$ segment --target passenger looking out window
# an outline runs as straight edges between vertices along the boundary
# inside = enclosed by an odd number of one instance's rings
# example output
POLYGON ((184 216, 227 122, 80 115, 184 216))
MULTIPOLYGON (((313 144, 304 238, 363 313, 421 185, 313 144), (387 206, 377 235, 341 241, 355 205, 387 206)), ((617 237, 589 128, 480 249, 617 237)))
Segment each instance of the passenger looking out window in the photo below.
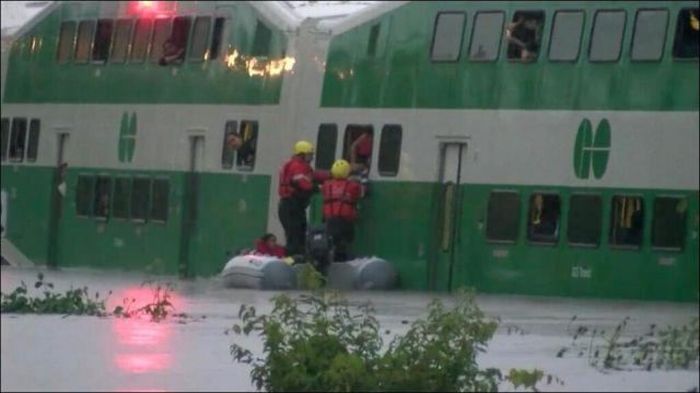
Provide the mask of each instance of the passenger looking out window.
POLYGON ((512 23, 510 23, 506 29, 506 38, 509 43, 508 50, 508 59, 519 59, 525 62, 532 61, 537 58, 540 47, 542 26, 544 20, 544 16, 542 12, 516 12, 512 23))
POLYGON ((700 43, 700 9, 696 8, 687 8, 681 10, 678 15, 676 30, 673 48, 673 53, 674 57, 687 59, 698 58, 700 43))
POLYGON ((361 173, 367 172, 369 170, 371 158, 373 139, 372 134, 370 129, 365 129, 361 131, 360 135, 355 138, 351 145, 351 151, 350 156, 351 164, 354 170, 361 173))
POLYGON ((163 43, 163 55, 159 62, 160 65, 181 64, 184 60, 187 43, 189 35, 190 25, 190 17, 175 17, 173 21, 171 33, 168 39, 163 43))
POLYGON ((177 46, 172 39, 168 39, 163 45, 163 57, 159 60, 159 65, 163 66, 167 65, 176 64, 180 64, 183 62, 185 53, 185 48, 177 46))
POLYGON ((540 193, 536 193, 531 197, 529 218, 528 225, 528 239, 537 242, 556 242, 559 231, 560 204, 558 195, 544 195, 540 193))
POLYGON ((642 199, 639 197, 615 196, 613 200, 610 234, 610 243, 614 245, 631 246, 639 247, 642 242, 644 219, 644 208, 642 199))

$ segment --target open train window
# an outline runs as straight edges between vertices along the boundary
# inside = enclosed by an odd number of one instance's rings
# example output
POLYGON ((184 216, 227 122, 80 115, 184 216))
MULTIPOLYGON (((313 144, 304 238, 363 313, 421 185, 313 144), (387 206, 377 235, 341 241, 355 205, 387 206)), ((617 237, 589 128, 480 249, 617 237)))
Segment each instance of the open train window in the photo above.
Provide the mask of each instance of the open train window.
POLYGON ((171 33, 167 39, 163 42, 161 56, 157 63, 163 66, 165 65, 180 64, 184 61, 188 43, 191 21, 190 17, 176 17, 173 20, 171 33))
POLYGON ((76 191, 76 197, 75 201, 76 207, 76 216, 89 217, 92 213, 93 203, 92 205, 95 179, 92 175, 79 175, 77 180, 76 191))
POLYGON ((262 21, 258 20, 257 23, 251 53, 252 56, 269 56, 272 33, 271 31, 262 21))
POLYGON ((373 129, 372 125, 357 125, 349 124, 346 128, 343 150, 343 158, 350 162, 354 172, 364 174, 368 174, 371 167, 371 162, 373 143, 373 129))
POLYGON ((76 22, 72 21, 61 22, 57 55, 57 63, 62 64, 67 63, 70 59, 74 49, 75 39, 76 22))
POLYGON ((330 170, 331 167, 335 159, 335 154, 337 143, 338 128, 336 124, 327 124, 320 124, 317 137, 315 161, 315 168, 318 170, 330 170))
POLYGON ((520 199, 518 193, 510 191, 494 191, 490 193, 487 210, 486 237, 489 241, 500 242, 513 243, 517 240, 519 222, 520 208, 520 199))
POLYGON ((150 220, 158 222, 166 222, 168 217, 169 201, 169 179, 154 179, 152 183, 152 187, 150 213, 150 220))
POLYGON ((639 61, 650 61, 659 60, 662 56, 665 40, 666 42, 666 33, 668 21, 668 10, 640 10, 637 11, 631 50, 631 59, 639 61))
POLYGON ((114 181, 114 186, 112 210, 112 217, 120 219, 129 219, 129 205, 130 193, 131 179, 127 177, 116 177, 114 181))
POLYGON ((2 118, 0 121, 0 161, 5 161, 7 158, 7 150, 9 142, 10 126, 10 122, 8 118, 2 118))
POLYGON ((584 19, 584 11, 557 11, 554 16, 549 49, 549 59, 553 61, 575 61, 578 57, 580 50, 584 19))
POLYGON ((223 17, 216 17, 215 20, 212 35, 209 58, 210 60, 217 59, 219 55, 220 50, 223 40, 223 35, 225 24, 226 19, 223 17))
POLYGON ((35 162, 37 158, 39 138, 40 136, 40 119, 31 119, 29 126, 29 131, 27 147, 27 156, 26 158, 28 162, 35 162))
POLYGON ((499 53, 504 21, 504 13, 499 11, 491 12, 478 12, 476 15, 471 36, 470 53, 470 60, 475 61, 493 61, 497 59, 499 53))
POLYGON ((100 19, 97 23, 97 27, 92 50, 92 61, 97 62, 104 62, 107 60, 111 43, 114 24, 114 21, 110 19, 100 19))
POLYGON ((699 37, 700 31, 700 8, 686 8, 681 10, 678 15, 674 41, 673 50, 673 57, 683 59, 698 59, 700 41, 699 37))
POLYGON ((554 244, 558 241, 560 229, 560 198, 557 194, 534 193, 530 199, 530 206, 528 216, 527 234, 528 240, 534 243, 549 244, 554 244))
POLYGON ((674 197, 657 197, 654 201, 653 223, 652 230, 652 245, 654 248, 679 251, 683 249, 686 235, 686 229, 688 202, 686 198, 674 197))
POLYGON ((589 60, 596 62, 615 62, 619 60, 626 19, 626 15, 625 11, 619 10, 599 10, 595 14, 591 36, 589 50, 589 60))
POLYGON ((130 200, 131 212, 131 220, 138 222, 145 222, 149 212, 149 205, 151 190, 151 180, 148 178, 137 177, 132 180, 131 201, 130 200))
POLYGON ((12 125, 12 132, 10 138, 9 157, 10 161, 18 162, 22 162, 24 158, 26 146, 27 118, 13 118, 12 125))
POLYGON ((131 19, 119 19, 116 23, 115 31, 110 61, 113 63, 123 63, 126 59, 128 55, 129 43, 131 36, 132 26, 133 24, 131 19))
POLYGON ((612 200, 610 223, 609 241, 611 245, 638 248, 641 246, 643 237, 644 219, 644 205, 642 197, 630 196, 614 196, 612 200))
POLYGON ((368 57, 373 57, 376 55, 377 47, 381 24, 377 23, 371 27, 369 37, 368 39, 367 54, 368 57))
POLYGON ((255 163, 258 135, 258 121, 242 120, 240 123, 239 133, 241 142, 240 146, 236 151, 236 165, 238 170, 247 171, 253 171, 255 163))
POLYGON ((545 15, 543 11, 516 11, 511 22, 506 29, 506 39, 508 43, 507 54, 507 59, 515 59, 524 62, 535 61, 538 57, 540 51, 545 15))
POLYGON ((169 18, 160 18, 155 20, 153 30, 150 49, 150 58, 151 62, 158 63, 164 55, 164 45, 166 41, 169 38, 172 24, 172 20, 169 18))
POLYGON ((235 150, 240 146, 241 142, 237 129, 237 121, 233 120, 234 121, 226 121, 224 129, 224 138, 223 142, 221 164, 223 169, 232 169, 235 156, 235 150))
POLYGON ((431 52, 431 61, 457 61, 460 56, 466 21, 466 14, 463 12, 439 12, 435 20, 431 52))
POLYGON ((195 19, 189 55, 189 59, 196 60, 205 60, 206 53, 209 41, 209 32, 211 25, 211 17, 201 16, 195 19))
POLYGON ((381 176, 396 176, 399 169, 401 151, 402 135, 402 127, 399 125, 385 125, 382 130, 380 140, 378 163, 378 171, 381 176))
POLYGON ((602 198, 598 195, 572 195, 570 198, 567 235, 570 245, 595 247, 600 244, 602 217, 602 198))
POLYGON ((95 181, 93 199, 93 216, 98 219, 106 220, 109 216, 110 211, 112 185, 111 178, 106 176, 98 176, 95 181))
POLYGON ((145 59, 148 52, 149 43, 154 24, 153 19, 148 19, 140 18, 136 20, 132 41, 132 45, 130 57, 130 62, 143 62, 145 59))
POLYGON ((78 29, 78 35, 75 53, 75 63, 87 63, 90 57, 95 28, 95 21, 91 20, 80 21, 78 29))

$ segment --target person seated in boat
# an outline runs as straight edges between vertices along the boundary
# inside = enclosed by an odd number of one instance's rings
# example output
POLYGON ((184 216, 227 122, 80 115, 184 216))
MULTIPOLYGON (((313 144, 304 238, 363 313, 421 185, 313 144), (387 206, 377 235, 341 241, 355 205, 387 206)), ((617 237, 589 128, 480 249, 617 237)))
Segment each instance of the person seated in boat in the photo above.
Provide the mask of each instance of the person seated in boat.
POLYGON ((286 258, 286 252, 284 247, 278 245, 276 235, 268 233, 259 238, 256 242, 256 247, 255 251, 260 254, 274 256, 280 258, 286 258))

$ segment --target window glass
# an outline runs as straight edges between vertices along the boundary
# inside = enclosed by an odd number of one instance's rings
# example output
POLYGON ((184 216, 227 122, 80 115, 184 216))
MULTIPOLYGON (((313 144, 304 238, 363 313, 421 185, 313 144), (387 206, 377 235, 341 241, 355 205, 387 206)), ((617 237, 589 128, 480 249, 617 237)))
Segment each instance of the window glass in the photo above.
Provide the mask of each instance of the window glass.
POLYGON ((270 51, 270 46, 272 35, 271 31, 265 24, 258 20, 254 37, 252 50, 251 53, 252 56, 268 56, 270 51))
POLYGON ((399 125, 385 125, 382 130, 379 149, 378 166, 379 174, 383 176, 396 176, 398 172, 401 152, 402 134, 402 127, 399 125))
POLYGON ((431 60, 436 61, 454 61, 458 60, 461 50, 463 34, 466 17, 465 13, 461 12, 443 12, 438 14, 435 22, 434 33, 431 52, 431 60))
POLYGON ((598 246, 600 242, 602 219, 602 198, 597 195, 571 195, 570 202, 567 233, 569 243, 579 245, 598 246))
POLYGON ((95 21, 88 20, 86 21, 81 21, 79 25, 78 32, 78 36, 75 54, 75 63, 85 63, 89 60, 91 49, 95 28, 95 21))
POLYGON ((119 19, 116 24, 114 42, 111 57, 111 62, 116 63, 120 63, 125 61, 128 55, 129 43, 131 36, 132 24, 132 20, 128 19, 119 19))
POLYGON ((57 60, 60 65, 69 61, 73 52, 75 39, 75 35, 76 23, 72 21, 68 21, 62 23, 60 28, 58 49, 57 56, 57 60))
POLYGON ((346 128, 343 150, 343 158, 349 162, 353 168, 353 172, 364 175, 368 174, 371 167, 371 161, 373 145, 373 127, 370 125, 354 125, 350 124, 346 128))
POLYGON ((168 179, 153 179, 153 186, 150 218, 153 220, 163 222, 167 221, 168 216, 169 198, 169 183, 168 179))
POLYGON ((526 62, 536 60, 539 55, 545 14, 541 11, 516 11, 513 16, 513 19, 506 29, 506 40, 508 43, 507 53, 508 59, 514 59, 526 62))
POLYGON ((634 60, 658 60, 661 58, 665 40, 668 20, 668 10, 639 10, 636 15, 634 31, 634 36, 632 41, 631 58, 634 60))
POLYGON ((476 16, 473 28, 470 49, 470 59, 476 61, 492 61, 497 59, 501 40, 501 35, 503 31, 504 15, 502 12, 478 12, 476 16))
POLYGON ((371 27, 368 42, 367 52, 367 56, 374 57, 376 54, 378 39, 380 31, 380 26, 382 26, 378 23, 371 27))
POLYGON ((132 40, 131 61, 136 62, 142 62, 146 57, 149 41, 153 27, 153 20, 140 18, 136 22, 135 28, 132 40))
POLYGON ((700 8, 687 8, 681 10, 678 15, 674 41, 673 52, 674 57, 683 59, 698 58, 700 41, 699 37, 700 29, 700 8))
POLYGON ((130 178, 122 177, 116 177, 114 183, 113 203, 112 210, 112 217, 114 218, 129 219, 129 207, 130 185, 131 183, 130 178))
POLYGON ((657 197, 654 202, 654 211, 652 231, 652 246, 658 248, 681 250, 683 249, 686 235, 686 221, 688 207, 688 203, 685 198, 669 197, 657 197))
POLYGON ((97 21, 97 27, 94 44, 92 50, 92 60, 94 61, 103 62, 107 60, 109 53, 110 46, 112 38, 113 27, 114 21, 109 19, 102 19, 97 21))
POLYGON ((624 11, 597 11, 595 16, 589 51, 589 56, 591 61, 617 61, 619 58, 624 30, 626 15, 624 11))
POLYGON ((168 18, 163 18, 159 19, 156 19, 154 23, 154 30, 152 39, 151 44, 150 54, 150 58, 152 62, 159 62, 163 56, 164 52, 164 46, 170 35, 172 20, 168 18))
POLYGON ((520 208, 519 195, 514 192, 499 192, 495 191, 490 194, 487 211, 486 236, 488 240, 503 242, 515 242, 517 238, 519 221, 520 208))
POLYGON ((577 59, 579 53, 584 19, 584 13, 581 11, 557 11, 555 15, 552 30, 549 54, 549 59, 557 61, 572 61, 577 59))
POLYGON ((225 25, 225 17, 217 17, 215 20, 212 35, 212 40, 211 42, 209 59, 213 60, 214 59, 218 58, 223 38, 223 33, 225 25))
POLYGON ((98 176, 95 181, 93 205, 93 216, 96 218, 107 219, 109 215, 111 191, 111 178, 106 176, 98 176))
POLYGON ((232 169, 235 155, 235 151, 241 144, 241 139, 237 129, 237 121, 227 121, 225 125, 221 164, 223 169, 232 169))
POLYGON ((92 212, 92 198, 94 186, 94 177, 87 175, 79 175, 77 180, 76 191, 76 215, 85 217, 89 217, 92 212))
POLYGON ((7 151, 9 142, 10 126, 10 122, 8 118, 2 118, 0 122, 0 160, 4 162, 7 158, 7 151))
POLYGON ((614 196, 612 200, 610 223, 610 229, 609 240, 611 245, 637 247, 641 246, 643 234, 644 218, 644 205, 641 197, 625 196, 614 196))
POLYGON ((10 139, 9 157, 11 161, 19 162, 23 161, 25 152, 27 127, 27 118, 13 118, 12 125, 12 131, 10 139))
POLYGON ((238 169, 241 170, 252 171, 255 163, 258 134, 258 122, 256 121, 242 120, 240 124, 240 130, 239 134, 240 138, 240 146, 236 150, 236 164, 238 169))
POLYGON ((315 168, 321 170, 330 170, 335 159, 335 154, 337 143, 337 138, 338 132, 336 124, 321 124, 319 127, 316 146, 315 164, 315 168))
POLYGON ((130 203, 131 209, 131 218, 135 221, 146 221, 149 211, 149 204, 151 188, 151 181, 147 178, 134 178, 132 182, 131 199, 130 203))
POLYGON ((552 194, 534 193, 530 199, 530 206, 528 216, 528 227, 527 225, 528 240, 538 243, 548 243, 552 244, 557 242, 559 236, 560 218, 560 199, 558 195, 552 194))
POLYGON ((205 60, 205 56, 209 40, 209 33, 211 22, 211 17, 197 17, 194 24, 193 33, 189 57, 191 59, 205 60))
POLYGON ((29 127, 29 131, 27 151, 27 162, 35 162, 37 158, 38 147, 40 132, 40 119, 31 119, 29 127))

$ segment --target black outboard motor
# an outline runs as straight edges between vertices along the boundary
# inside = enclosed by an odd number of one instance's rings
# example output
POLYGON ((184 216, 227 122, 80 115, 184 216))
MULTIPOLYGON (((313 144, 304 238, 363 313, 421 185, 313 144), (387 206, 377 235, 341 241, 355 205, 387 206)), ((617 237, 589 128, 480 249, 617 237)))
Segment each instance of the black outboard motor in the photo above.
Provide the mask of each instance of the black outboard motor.
POLYGON ((327 275, 328 268, 333 261, 334 249, 332 238, 327 232, 325 225, 321 225, 313 226, 308 230, 306 247, 307 253, 312 260, 316 268, 325 276, 327 275))

